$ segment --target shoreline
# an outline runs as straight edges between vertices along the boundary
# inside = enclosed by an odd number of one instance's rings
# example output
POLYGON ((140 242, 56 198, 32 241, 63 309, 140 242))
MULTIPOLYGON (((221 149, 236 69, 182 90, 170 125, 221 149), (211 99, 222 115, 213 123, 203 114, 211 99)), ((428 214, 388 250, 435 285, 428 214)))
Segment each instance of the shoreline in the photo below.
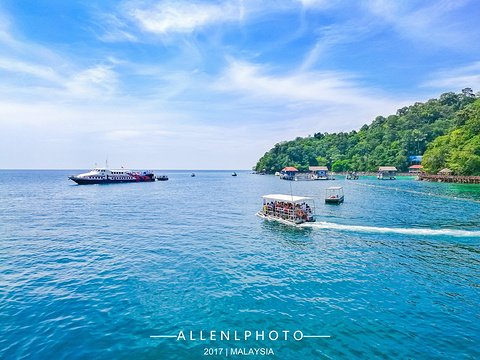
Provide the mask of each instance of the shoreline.
POLYGON ((480 184, 480 176, 466 176, 444 175, 436 175, 422 174, 418 175, 419 180, 430 182, 448 183, 471 184, 480 184))

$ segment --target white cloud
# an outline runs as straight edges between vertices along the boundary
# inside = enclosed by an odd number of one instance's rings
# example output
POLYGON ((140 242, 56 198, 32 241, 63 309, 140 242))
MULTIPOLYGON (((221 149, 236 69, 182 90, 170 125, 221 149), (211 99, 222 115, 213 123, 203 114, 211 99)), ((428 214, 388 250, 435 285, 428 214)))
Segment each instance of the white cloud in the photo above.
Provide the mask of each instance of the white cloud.
MULTIPOLYGON (((128 57, 127 44, 111 44, 96 54, 96 44, 89 49, 93 52, 76 63, 73 56, 55 48, 14 40, 8 33, 8 27, 0 25, 0 42, 4 31, 7 51, 0 59, 0 70, 7 75, 0 84, 0 116, 2 128, 0 132, 0 153, 14 147, 24 149, 1 160, 0 167, 57 167, 85 166, 113 154, 119 161, 139 167, 190 168, 248 168, 276 142, 320 131, 349 131, 371 121, 378 115, 389 115, 409 101, 397 103, 380 90, 364 86, 361 79, 348 72, 312 71, 313 66, 329 46, 356 40, 359 34, 368 34, 367 28, 358 28, 367 21, 363 17, 356 23, 343 23, 336 27, 325 27, 313 30, 319 37, 318 43, 305 58, 304 64, 299 70, 276 72, 273 65, 257 65, 250 62, 227 60, 228 66, 222 71, 225 50, 216 34, 210 37, 209 49, 204 48, 164 55, 162 46, 152 51, 151 62, 144 55, 128 57), (215 52, 213 57, 202 56, 211 50, 215 52), (103 57, 107 59, 94 62, 90 59, 103 57), (216 79, 217 68, 222 79, 216 79), (124 94, 118 89, 129 89, 124 94)), ((265 10, 269 21, 275 18, 275 12, 299 11, 299 2, 240 1, 214 4, 198 2, 157 2, 150 9, 146 3, 128 2, 118 14, 109 18, 104 41, 141 41, 151 34, 186 34, 219 24, 232 23, 249 16, 249 21, 265 21, 265 10)), ((311 9, 328 5, 323 1, 303 1, 304 7, 311 9)), ((137 44, 131 48, 148 51, 159 42, 156 36, 155 41, 144 47, 137 44)), ((257 51, 246 46, 232 51, 236 54, 257 51)), ((186 46, 197 45, 193 36, 186 46)), ((475 75, 465 71, 458 76, 475 75)))
POLYGON ((301 102, 306 104, 325 105, 341 104, 346 105, 369 106, 384 104, 385 100, 378 97, 378 92, 375 94, 367 89, 363 89, 353 81, 354 77, 337 72, 329 72, 301 71, 281 76, 269 75, 267 68, 244 62, 232 61, 218 85, 220 89, 244 93, 248 98, 255 99, 269 100, 275 103, 280 104, 301 102))
POLYGON ((113 141, 128 140, 137 139, 141 137, 142 135, 145 136, 145 133, 142 132, 137 130, 117 130, 109 132, 104 137, 108 140, 115 140, 113 141))
POLYGON ((66 83, 66 87, 71 95, 82 98, 97 98, 100 96, 112 96, 115 92, 117 84, 117 75, 109 66, 101 65, 97 65, 97 66, 87 69, 73 75, 66 83))
POLYGON ((11 59, 5 58, 0 58, 0 70, 7 71, 5 72, 21 73, 29 75, 49 81, 57 83, 61 82, 61 79, 55 72, 51 67, 17 61, 11 59))
POLYGON ((423 84, 423 86, 443 89, 445 91, 452 91, 452 89, 459 91, 466 87, 472 88, 475 92, 480 90, 480 61, 458 68, 452 68, 441 70, 430 75, 431 79, 423 84))
POLYGON ((338 72, 298 71, 287 74, 283 73, 279 75, 273 73, 271 69, 245 62, 231 61, 230 65, 225 71, 223 76, 216 84, 217 90, 234 95, 236 100, 232 105, 232 112, 236 107, 241 114, 248 115, 247 109, 252 109, 252 116, 262 122, 263 126, 261 130, 272 138, 272 143, 318 132, 326 132, 348 131, 360 128, 364 123, 369 123, 379 115, 387 116, 394 113, 406 103, 410 103, 410 99, 400 98, 393 99, 381 90, 362 85, 360 79, 348 74, 338 72))
POLYGON ((328 8, 333 6, 337 1, 333 0, 296 0, 299 1, 304 7, 309 8, 328 8))
POLYGON ((159 3, 155 6, 148 8, 131 5, 129 13, 138 23, 143 30, 157 34, 174 33, 188 33, 200 30, 205 27, 213 24, 240 20, 244 13, 242 7, 237 4, 227 3, 220 5, 177 1, 173 2, 165 2, 159 3))
MULTIPOLYGON (((460 1, 443 0, 421 3, 410 1, 372 0, 366 2, 366 9, 379 18, 388 23, 402 36, 411 40, 429 44, 444 48, 461 48, 465 49, 471 46, 469 32, 465 28, 465 23, 456 17, 455 11, 463 7, 468 6, 470 2, 475 7, 477 2, 466 0, 460 1)), ((478 29, 472 29, 471 34, 478 35, 478 29)))
MULTIPOLYGON (((215 125, 207 123, 198 123, 181 112, 173 113, 158 106, 147 110, 149 103, 131 101, 127 103, 108 106, 92 101, 88 105, 55 103, 47 104, 32 104, 5 102, 0 101, 0 119, 10 119, 6 122, 1 121, 0 142, 0 153, 9 155, 0 158, 0 168, 15 168, 19 166, 26 168, 87 168, 95 162, 99 162, 108 157, 112 166, 122 165, 130 168, 199 169, 249 169, 255 162, 271 145, 272 138, 265 138, 262 124, 256 133, 246 126, 231 123, 215 125)), ((278 135, 281 130, 272 135, 276 140, 285 138, 278 135)))
POLYGON ((73 63, 66 65, 55 71, 46 61, 39 59, 47 64, 26 62, 15 58, 0 58, 0 74, 2 74, 3 82, 0 86, 0 95, 4 95, 6 98, 15 99, 29 98, 35 102, 41 101, 76 100, 95 99, 111 97, 115 94, 118 83, 118 78, 116 73, 111 66, 103 65, 96 65, 89 68, 79 68, 73 63))
POLYGON ((376 31, 369 20, 362 19, 358 17, 353 20, 342 24, 337 24, 334 26, 326 26, 316 29, 315 33, 318 33, 318 39, 314 46, 307 52, 301 68, 303 71, 313 67, 322 60, 324 56, 330 56, 332 49, 340 44, 348 44, 362 41, 376 31))
POLYGON ((133 34, 128 28, 128 23, 124 20, 120 19, 118 15, 110 14, 102 14, 101 17, 100 26, 105 27, 105 33, 99 37, 101 40, 107 42, 117 42, 124 41, 137 42, 139 38, 133 34))
POLYGON ((1 7, 0 8, 0 42, 4 43, 4 44, 8 45, 14 42, 14 41, 10 32, 11 30, 11 20, 9 16, 5 13, 1 7))
POLYGON ((0 72, 2 79, 0 86, 0 96, 13 102, 20 101, 35 103, 46 101, 80 100, 108 96, 114 93, 117 85, 117 76, 113 69, 115 64, 111 57, 104 61, 113 65, 94 65, 86 66, 75 63, 68 54, 64 54, 53 47, 49 47, 32 42, 18 40, 10 34, 8 25, 1 25, 4 16, 0 13, 0 40, 2 44, 2 55, 0 59, 0 72))

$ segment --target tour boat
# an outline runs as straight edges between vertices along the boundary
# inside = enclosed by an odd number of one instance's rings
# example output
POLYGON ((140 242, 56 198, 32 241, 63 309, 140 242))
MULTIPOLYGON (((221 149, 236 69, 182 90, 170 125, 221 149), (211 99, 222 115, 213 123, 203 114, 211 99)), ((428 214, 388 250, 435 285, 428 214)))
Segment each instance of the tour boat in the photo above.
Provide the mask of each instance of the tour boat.
POLYGON ((232 176, 237 176, 237 174, 238 173, 234 172, 233 171, 232 176))
POLYGON ((325 202, 328 203, 342 203, 344 200, 344 195, 343 188, 341 187, 330 187, 326 189, 326 195, 325 202))
POLYGON ((315 221, 314 217, 315 207, 313 199, 309 197, 305 197, 279 194, 263 195, 262 197, 263 201, 263 209, 255 214, 266 220, 275 221, 290 225, 296 226, 308 222, 313 222, 315 221))
POLYGON ((168 180, 168 176, 166 175, 158 175, 160 176, 156 176, 156 180, 161 181, 166 181, 168 180))
POLYGON ((103 184, 118 183, 141 182, 150 182, 155 181, 155 176, 153 172, 149 170, 141 173, 123 169, 116 170, 112 169, 112 170, 107 167, 97 167, 90 171, 90 172, 77 175, 70 175, 68 178, 80 185, 89 184, 103 184))

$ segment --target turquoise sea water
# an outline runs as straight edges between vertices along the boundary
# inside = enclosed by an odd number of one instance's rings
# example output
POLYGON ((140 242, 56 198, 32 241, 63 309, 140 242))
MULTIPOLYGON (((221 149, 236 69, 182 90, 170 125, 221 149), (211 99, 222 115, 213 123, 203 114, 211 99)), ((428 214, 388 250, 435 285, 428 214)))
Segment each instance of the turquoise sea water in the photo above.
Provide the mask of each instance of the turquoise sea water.
POLYGON ((250 355, 245 358, 298 359, 480 359, 480 186, 424 183, 404 177, 392 182, 363 177, 356 181, 284 182, 275 177, 238 172, 236 178, 226 171, 196 171, 196 178, 190 178, 191 171, 168 171, 170 181, 150 183, 78 186, 66 177, 83 171, 0 171, 0 359, 213 359, 246 357, 232 354, 230 349, 272 349, 274 355, 250 355), (315 196, 317 223, 299 229, 264 221, 254 215, 261 207, 261 196, 269 193, 315 196), (325 205, 323 198, 327 186, 345 186, 345 204, 325 205), (330 337, 293 339, 295 330, 306 336, 321 335, 330 337), (235 341, 234 330, 242 337, 250 330, 254 336, 235 341), (219 338, 221 330, 232 334, 229 340, 219 338), (272 331, 279 333, 279 340, 268 339, 272 331), (264 331, 264 338, 255 339, 255 333, 264 331), (209 331, 216 331, 217 337, 211 340, 209 331), (186 339, 176 339, 181 331, 186 339), (290 331, 285 341, 283 331, 290 331))

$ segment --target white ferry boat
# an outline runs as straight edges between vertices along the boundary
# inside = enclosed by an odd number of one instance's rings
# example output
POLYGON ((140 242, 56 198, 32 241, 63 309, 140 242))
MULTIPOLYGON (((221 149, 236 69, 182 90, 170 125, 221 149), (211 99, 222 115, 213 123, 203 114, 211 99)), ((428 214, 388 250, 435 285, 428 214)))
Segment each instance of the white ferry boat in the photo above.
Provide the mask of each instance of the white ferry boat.
POLYGON ((153 172, 149 170, 141 173, 123 169, 114 170, 107 167, 97 167, 90 171, 90 172, 77 175, 72 175, 68 176, 69 179, 81 185, 88 184, 102 184, 117 183, 140 182, 150 182, 155 181, 155 176, 153 172))
POLYGON ((263 209, 255 214, 265 220, 277 221, 286 224, 296 226, 308 222, 314 222, 315 208, 315 204, 312 198, 298 196, 278 194, 262 195, 263 203, 263 209))

